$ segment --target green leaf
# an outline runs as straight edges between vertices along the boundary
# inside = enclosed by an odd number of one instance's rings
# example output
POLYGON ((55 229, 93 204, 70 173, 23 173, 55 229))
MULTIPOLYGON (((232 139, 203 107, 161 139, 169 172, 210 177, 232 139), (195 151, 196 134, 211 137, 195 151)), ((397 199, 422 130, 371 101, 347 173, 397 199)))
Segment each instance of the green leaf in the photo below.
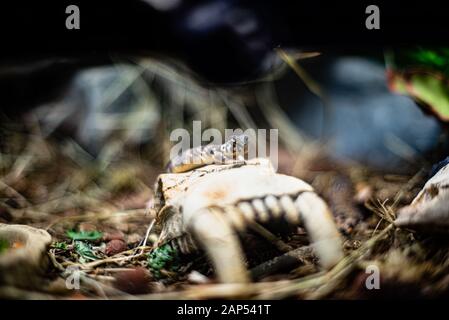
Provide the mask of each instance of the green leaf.
POLYGON ((66 232, 67 236, 73 240, 85 240, 92 241, 97 240, 101 238, 103 234, 100 232, 95 230, 93 231, 81 231, 77 232, 77 231, 70 230, 66 232))
POLYGON ((412 47, 414 48, 399 50, 394 52, 394 61, 395 69, 402 70, 414 70, 418 69, 422 70, 438 72, 449 75, 449 48, 445 47, 412 47))
POLYGON ((174 272, 178 271, 180 266, 180 258, 178 252, 168 244, 166 244, 152 250, 148 255, 148 266, 151 271, 156 278, 161 278, 162 275, 161 270, 166 270, 174 272))
POLYGON ((413 48, 391 51, 386 56, 386 62, 389 67, 388 76, 389 87, 395 92, 409 96, 415 100, 424 110, 429 112, 436 116, 440 121, 449 122, 449 47, 413 47, 413 48))
POLYGON ((93 251, 91 247, 88 243, 81 241, 75 241, 74 245, 75 249, 75 250, 80 256, 82 258, 85 260, 97 260, 98 258, 93 251))
POLYGON ((8 241, 4 239, 0 239, 0 254, 4 252, 9 249, 9 243, 8 241))
POLYGON ((53 245, 54 248, 58 249, 67 250, 67 244, 64 242, 55 242, 53 245))
POLYGON ((442 121, 449 122, 449 90, 448 79, 447 79, 441 75, 424 72, 416 72, 406 75, 399 73, 394 73, 392 77, 390 77, 390 89, 399 93, 408 95, 415 99, 420 105, 424 106, 442 121))

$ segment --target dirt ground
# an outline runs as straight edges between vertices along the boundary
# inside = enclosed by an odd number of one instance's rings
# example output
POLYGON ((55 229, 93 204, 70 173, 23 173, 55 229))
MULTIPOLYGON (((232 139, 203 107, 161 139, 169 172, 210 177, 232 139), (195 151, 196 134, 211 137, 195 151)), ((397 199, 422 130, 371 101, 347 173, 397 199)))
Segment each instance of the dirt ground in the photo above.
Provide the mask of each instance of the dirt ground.
MULTIPOLYGON (((163 172, 160 147, 152 145, 149 152, 122 149, 108 157, 91 158, 72 140, 61 141, 56 138, 42 138, 37 127, 25 128, 17 124, 11 123, 2 127, 0 163, 0 223, 25 224, 47 230, 52 235, 52 244, 48 251, 51 263, 40 288, 33 291, 7 286, 0 287, 0 296, 8 298, 50 299, 131 298, 159 299, 172 298, 296 298, 306 299, 339 298, 348 299, 402 297, 440 297, 448 294, 449 280, 447 274, 449 263, 447 238, 397 229, 392 225, 397 209, 409 203, 425 183, 427 171, 412 169, 409 174, 396 174, 376 172, 355 164, 336 163, 320 153, 293 153, 284 149, 280 150, 279 171, 301 178, 313 185, 319 194, 328 202, 344 240, 345 258, 328 272, 321 272, 311 251, 297 251, 299 256, 297 263, 285 262, 270 267, 264 263, 284 254, 256 235, 246 242, 248 265, 257 281, 249 285, 223 285, 216 283, 212 269, 204 256, 182 257, 173 265, 166 265, 157 270, 149 264, 153 244, 157 239, 157 228, 148 229, 156 214, 147 206, 153 196, 153 185, 158 174, 163 172), (75 267, 82 271, 80 290, 71 290, 66 287, 67 271, 75 267), (366 285, 373 265, 380 270, 380 290, 369 290, 366 285)), ((301 227, 297 233, 281 240, 294 249, 303 248, 308 242, 301 227)))

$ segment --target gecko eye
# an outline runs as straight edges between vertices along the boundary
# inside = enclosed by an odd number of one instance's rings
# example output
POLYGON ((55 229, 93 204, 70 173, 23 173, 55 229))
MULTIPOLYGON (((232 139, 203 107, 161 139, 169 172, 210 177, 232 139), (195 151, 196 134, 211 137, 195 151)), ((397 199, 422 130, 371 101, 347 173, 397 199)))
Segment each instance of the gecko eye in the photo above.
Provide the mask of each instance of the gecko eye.
POLYGON ((239 146, 245 146, 248 142, 248 136, 244 134, 240 135, 236 137, 235 138, 235 144, 239 146))

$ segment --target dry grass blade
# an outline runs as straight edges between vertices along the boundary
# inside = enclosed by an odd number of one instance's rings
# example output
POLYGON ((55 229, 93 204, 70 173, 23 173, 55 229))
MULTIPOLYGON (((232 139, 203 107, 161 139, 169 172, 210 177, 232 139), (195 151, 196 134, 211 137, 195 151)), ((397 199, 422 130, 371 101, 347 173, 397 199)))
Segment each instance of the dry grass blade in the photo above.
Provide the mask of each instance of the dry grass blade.
POLYGON ((256 298, 271 299, 280 299, 301 294, 305 295, 305 298, 310 299, 319 299, 325 297, 333 291, 345 278, 352 270, 356 266, 358 261, 366 255, 369 251, 378 241, 382 239, 393 229, 393 225, 389 225, 377 235, 368 240, 358 249, 340 261, 335 267, 325 274, 315 275, 297 280, 294 280, 289 284, 280 288, 268 291, 257 296, 256 298))
POLYGON ((306 70, 302 67, 286 52, 282 48, 277 48, 276 51, 283 61, 289 65, 294 71, 304 82, 311 92, 322 99, 323 101, 326 100, 326 96, 321 87, 314 79, 310 77, 306 70))

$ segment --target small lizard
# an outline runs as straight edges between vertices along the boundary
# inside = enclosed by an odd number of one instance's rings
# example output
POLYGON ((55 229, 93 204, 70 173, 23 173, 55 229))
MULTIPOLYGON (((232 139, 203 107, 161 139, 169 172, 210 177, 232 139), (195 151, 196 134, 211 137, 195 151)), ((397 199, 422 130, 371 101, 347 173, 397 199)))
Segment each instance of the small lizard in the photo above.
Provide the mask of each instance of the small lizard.
POLYGON ((245 159, 244 158, 248 151, 248 136, 244 134, 234 134, 222 145, 211 144, 190 149, 175 157, 168 163, 166 168, 167 172, 176 173, 180 173, 185 172, 211 164, 217 164, 244 163, 245 159))

